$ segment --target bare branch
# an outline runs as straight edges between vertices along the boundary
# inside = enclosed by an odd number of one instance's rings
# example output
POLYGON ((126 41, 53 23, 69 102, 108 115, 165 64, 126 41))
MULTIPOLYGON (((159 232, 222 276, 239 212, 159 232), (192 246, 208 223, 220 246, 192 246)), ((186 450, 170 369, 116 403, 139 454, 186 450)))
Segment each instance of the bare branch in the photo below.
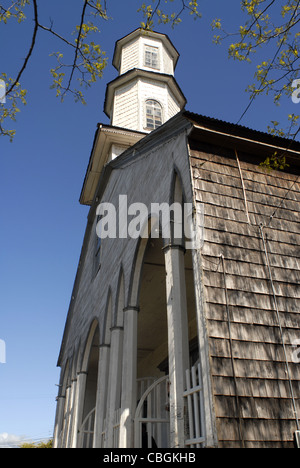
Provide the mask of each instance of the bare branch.
POLYGON ((33 0, 34 12, 34 29, 30 48, 24 61, 23 65, 20 70, 16 79, 13 83, 8 90, 6 94, 9 95, 13 90, 16 86, 20 79, 25 69, 32 54, 35 45, 38 28, 39 27, 38 20, 38 13, 37 0, 33 0))
POLYGON ((81 21, 78 32, 78 34, 76 42, 76 47, 74 60, 73 65, 68 84, 64 93, 65 94, 67 90, 69 90, 71 85, 72 79, 75 71, 78 55, 78 54, 80 47, 80 39, 84 22, 85 15, 87 6, 88 6, 88 0, 85 0, 84 5, 82 10, 81 21))
MULTIPOLYGON (((294 17, 297 15, 297 11, 300 3, 300 0, 298 0, 297 5, 293 14, 284 32, 282 37, 275 54, 266 71, 264 78, 265 81, 267 77, 284 43, 286 38, 285 36, 286 32, 290 30, 290 28, 299 21, 298 19, 294 24, 293 21, 294 17)), ((253 94, 249 103, 239 119, 237 123, 238 124, 239 124, 251 106, 257 94, 253 94)), ((263 86, 263 82, 262 81, 257 91, 261 91, 263 86)))
POLYGON ((48 32, 49 32, 64 42, 68 45, 74 48, 76 48, 76 45, 75 45, 67 40, 67 39, 55 32, 52 28, 52 26, 49 28, 48 28, 44 26, 39 23, 38 22, 38 27, 48 32))

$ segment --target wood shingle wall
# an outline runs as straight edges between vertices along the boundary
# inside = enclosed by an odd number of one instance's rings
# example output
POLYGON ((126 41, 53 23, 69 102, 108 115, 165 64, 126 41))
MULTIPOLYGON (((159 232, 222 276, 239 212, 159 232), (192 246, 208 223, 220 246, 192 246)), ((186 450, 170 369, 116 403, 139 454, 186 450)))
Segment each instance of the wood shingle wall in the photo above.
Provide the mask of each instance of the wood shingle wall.
POLYGON ((255 164, 240 160, 250 221, 248 221, 240 171, 233 151, 232 158, 215 153, 209 154, 205 151, 190 150, 196 201, 204 204, 205 219, 204 244, 202 251, 205 310, 209 337, 209 349, 219 447, 293 447, 293 433, 297 430, 291 388, 294 394, 294 404, 300 417, 300 363, 294 362, 293 355, 296 349, 293 345, 300 337, 300 205, 299 180, 297 175, 277 172, 266 173, 255 164), (273 293, 260 226, 264 225, 263 232, 265 237, 275 292, 273 293), (288 363, 287 368, 276 308, 277 303, 288 363))

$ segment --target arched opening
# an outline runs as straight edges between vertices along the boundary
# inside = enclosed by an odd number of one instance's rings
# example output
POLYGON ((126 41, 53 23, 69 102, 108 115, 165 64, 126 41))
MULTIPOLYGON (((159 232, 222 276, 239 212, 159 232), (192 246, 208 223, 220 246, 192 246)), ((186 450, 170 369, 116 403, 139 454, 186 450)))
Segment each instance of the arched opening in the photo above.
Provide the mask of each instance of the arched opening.
MULTIPOLYGON (((138 416, 140 426, 134 429, 139 431, 139 435, 135 435, 135 446, 151 448, 170 448, 170 386, 169 373, 174 361, 170 362, 169 349, 174 347, 174 343, 169 344, 172 337, 170 330, 171 325, 168 320, 167 311, 166 268, 163 240, 149 238, 145 252, 141 274, 140 287, 137 335, 137 401, 138 405, 148 388, 153 385, 153 391, 147 395, 138 416)), ((178 330, 178 335, 181 336, 187 357, 184 367, 184 372, 196 363, 199 358, 199 354, 193 271, 191 251, 186 251, 184 257, 184 280, 181 287, 186 289, 181 293, 186 296, 186 316, 184 322, 187 330, 178 330)), ((176 369, 171 371, 176 373, 176 369)))
POLYGON ((136 413, 135 430, 135 447, 152 448, 169 448, 169 431, 168 390, 168 376, 163 381, 151 391, 152 385, 162 377, 167 376, 168 358, 168 333, 166 291, 166 278, 163 248, 163 242, 162 238, 154 239, 150 237, 146 248, 142 268, 140 282, 139 308, 137 334, 137 400, 138 408, 136 413))
POLYGON ((81 448, 92 448, 93 446, 95 419, 95 411, 97 395, 98 369, 100 337, 98 324, 94 322, 91 329, 87 343, 83 363, 83 368, 86 373, 86 379, 82 417, 82 421, 80 429, 79 446, 81 448))
POLYGON ((161 238, 157 239, 149 238, 146 249, 141 273, 138 322, 137 355, 137 378, 140 379, 144 377, 160 377, 164 374, 164 370, 160 370, 160 364, 168 355, 168 332, 166 308, 166 302, 165 265, 163 249, 163 242, 161 238))
POLYGON ((192 252, 185 249, 186 240, 184 234, 184 195, 181 188, 180 179, 174 171, 170 202, 176 210, 176 215, 168 217, 170 225, 167 238, 162 239, 165 223, 161 222, 160 216, 148 220, 148 240, 144 237, 138 241, 131 278, 127 305, 124 309, 124 347, 123 360, 120 438, 120 447, 151 448, 180 448, 202 443, 204 439, 197 429, 197 438, 191 429, 187 430, 188 421, 186 416, 188 407, 189 421, 195 420, 197 427, 201 416, 198 409, 201 404, 200 397, 196 396, 194 406, 190 396, 201 393, 201 369, 199 365, 198 326, 197 321, 192 252), (197 362, 197 367, 190 368, 197 362))
POLYGON ((179 177, 175 173, 172 186, 171 202, 182 205, 182 216, 174 213, 170 213, 171 227, 170 238, 166 239, 149 237, 143 256, 139 279, 137 334, 137 396, 138 408, 135 419, 135 446, 153 448, 184 447, 188 436, 186 429, 187 423, 185 418, 187 401, 185 396, 187 372, 199 359, 198 337, 192 256, 190 250, 185 250, 184 223, 184 198, 179 177))

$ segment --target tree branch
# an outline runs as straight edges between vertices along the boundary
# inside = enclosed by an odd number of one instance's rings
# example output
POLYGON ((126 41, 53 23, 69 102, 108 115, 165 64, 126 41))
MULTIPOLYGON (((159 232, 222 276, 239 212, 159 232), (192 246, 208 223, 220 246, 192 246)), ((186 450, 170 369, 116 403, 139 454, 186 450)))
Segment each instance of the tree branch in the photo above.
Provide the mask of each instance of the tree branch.
POLYGON ((64 42, 68 45, 74 47, 72 48, 76 48, 76 46, 72 43, 70 42, 65 38, 54 31, 51 27, 49 28, 48 28, 44 26, 39 23, 38 22, 38 27, 39 27, 44 30, 51 33, 52 34, 64 42))
POLYGON ((268 6, 261 12, 248 29, 246 33, 247 34, 251 31, 253 26, 257 23, 258 25, 258 22, 261 17, 275 2, 275 0, 272 0, 268 6))
POLYGON ((88 0, 85 0, 82 12, 81 18, 81 22, 80 24, 77 38, 76 43, 75 55, 73 64, 68 84, 63 94, 64 95, 70 88, 73 76, 76 68, 76 64, 80 47, 80 39, 83 26, 86 9, 88 5, 88 0))
MULTIPOLYGON (((269 73, 280 51, 280 50, 284 43, 285 39, 285 35, 288 30, 295 24, 300 20, 295 21, 297 22, 296 23, 292 23, 294 18, 297 14, 297 10, 299 6, 300 2, 300 0, 298 0, 297 5, 293 14, 289 22, 288 23, 287 27, 284 32, 275 54, 272 60, 267 69, 266 74, 264 77, 264 81, 265 80, 269 73)), ((237 123, 238 124, 239 124, 251 106, 257 94, 253 94, 249 103, 239 119, 237 123)), ((257 91, 261 91, 263 86, 263 82, 262 81, 259 87, 257 91)))
POLYGON ((30 48, 24 61, 23 65, 20 70, 16 79, 13 83, 8 90, 6 94, 9 95, 17 85, 25 69, 32 54, 35 45, 38 28, 39 27, 38 20, 38 13, 37 0, 33 0, 34 12, 34 29, 30 48))

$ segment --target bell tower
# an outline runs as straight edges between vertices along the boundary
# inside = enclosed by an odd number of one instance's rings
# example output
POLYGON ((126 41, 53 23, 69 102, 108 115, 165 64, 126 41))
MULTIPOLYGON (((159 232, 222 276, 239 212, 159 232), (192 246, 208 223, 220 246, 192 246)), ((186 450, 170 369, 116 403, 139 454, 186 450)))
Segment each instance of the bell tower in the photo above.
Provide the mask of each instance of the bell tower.
POLYGON ((174 77, 174 72, 178 60, 179 54, 167 36, 157 32, 144 30, 139 28, 116 42, 113 60, 113 64, 119 74, 116 78, 107 85, 104 106, 104 111, 110 120, 110 125, 98 124, 91 155, 80 197, 80 203, 87 205, 92 204, 103 168, 110 161, 117 157, 152 131, 158 128, 184 108, 186 100, 174 77))
POLYGON ((113 59, 113 64, 119 73, 118 77, 107 85, 107 89, 104 110, 111 121, 111 125, 148 133, 160 126, 185 107, 186 101, 174 77, 174 71, 178 60, 179 54, 167 36, 156 32, 137 29, 125 37, 117 41, 113 59))

